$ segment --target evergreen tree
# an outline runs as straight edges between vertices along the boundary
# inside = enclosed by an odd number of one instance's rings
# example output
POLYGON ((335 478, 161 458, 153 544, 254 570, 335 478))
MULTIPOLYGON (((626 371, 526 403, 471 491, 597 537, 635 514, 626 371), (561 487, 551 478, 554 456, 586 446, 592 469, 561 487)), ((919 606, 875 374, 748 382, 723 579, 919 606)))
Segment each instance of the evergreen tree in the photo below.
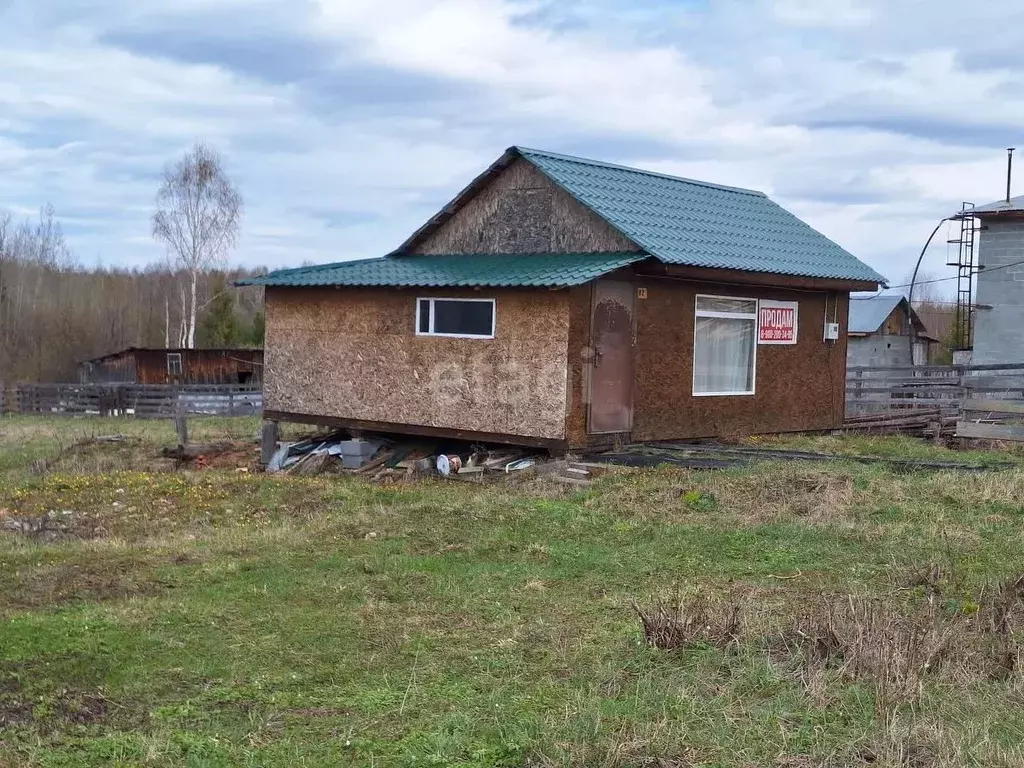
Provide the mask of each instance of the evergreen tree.
POLYGON ((265 322, 266 318, 263 310, 256 310, 253 316, 251 329, 249 335, 249 343, 256 347, 263 347, 265 338, 265 322))
POLYGON ((234 290, 228 286, 223 274, 216 274, 211 287, 213 294, 202 315, 199 326, 200 345, 208 348, 233 347, 239 344, 242 332, 236 313, 234 290))

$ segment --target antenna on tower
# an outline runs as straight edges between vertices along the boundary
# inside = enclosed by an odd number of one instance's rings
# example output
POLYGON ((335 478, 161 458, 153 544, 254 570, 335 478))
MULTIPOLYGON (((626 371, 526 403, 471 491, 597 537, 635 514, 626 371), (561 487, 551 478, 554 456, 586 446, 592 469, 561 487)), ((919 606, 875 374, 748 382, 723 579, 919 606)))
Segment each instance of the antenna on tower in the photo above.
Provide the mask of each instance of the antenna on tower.
POLYGON ((1006 195, 1006 202, 1010 204, 1011 198, 1012 165, 1013 159, 1013 152, 1015 151, 1015 147, 1009 147, 1007 150, 1007 172, 1006 195))

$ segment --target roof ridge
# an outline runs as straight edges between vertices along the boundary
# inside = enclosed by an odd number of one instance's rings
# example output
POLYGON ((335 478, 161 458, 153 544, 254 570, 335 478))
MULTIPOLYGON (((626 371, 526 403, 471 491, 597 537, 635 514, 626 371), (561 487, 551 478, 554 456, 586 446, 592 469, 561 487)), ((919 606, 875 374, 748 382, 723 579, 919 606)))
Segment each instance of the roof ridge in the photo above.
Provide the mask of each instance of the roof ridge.
POLYGON ((287 274, 301 271, 304 272, 319 271, 339 268, 344 266, 350 264, 382 260, 388 257, 375 257, 350 259, 333 262, 281 269, 277 270, 273 270, 267 274, 287 274))
POLYGON ((767 197, 766 193, 752 189, 719 184, 711 182, 663 173, 637 167, 611 163, 599 160, 535 149, 514 145, 511 149, 528 158, 532 155, 536 155, 599 167, 625 171, 643 175, 731 192, 761 197, 767 197))

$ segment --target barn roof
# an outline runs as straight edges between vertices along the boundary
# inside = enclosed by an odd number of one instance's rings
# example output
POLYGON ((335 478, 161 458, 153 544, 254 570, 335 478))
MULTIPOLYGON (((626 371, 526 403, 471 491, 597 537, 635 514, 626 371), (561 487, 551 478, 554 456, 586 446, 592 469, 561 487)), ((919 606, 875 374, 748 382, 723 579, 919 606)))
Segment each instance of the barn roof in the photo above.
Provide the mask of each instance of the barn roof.
POLYGON ((458 287, 463 286, 506 287, 517 286, 548 287, 567 287, 582 284, 634 262, 647 258, 645 253, 526 254, 503 254, 496 258, 494 254, 464 255, 435 255, 400 258, 390 257, 354 261, 277 271, 264 276, 240 281, 240 285, 289 286, 332 286, 458 287))
POLYGON ((855 334, 871 334, 876 332, 899 304, 905 301, 905 297, 899 294, 883 294, 881 295, 861 298, 855 296, 851 297, 849 311, 848 332, 855 334))
POLYGON ((146 353, 199 353, 208 355, 223 354, 263 354, 263 347, 232 347, 228 348, 220 347, 214 348, 210 347, 190 348, 172 347, 168 348, 162 347, 152 347, 130 346, 79 362, 82 363, 99 362, 107 359, 139 352, 146 353))
MULTIPOLYGON (((856 335, 869 335, 877 332, 895 309, 902 304, 908 306, 906 298, 902 295, 893 293, 867 297, 851 296, 849 308, 848 333, 856 335)), ((916 311, 911 310, 910 316, 919 337, 935 340, 919 317, 916 311)))
POLYGON ((630 262, 615 262, 627 254, 534 254, 524 261, 520 255, 494 254, 487 256, 425 256, 412 253, 413 247, 445 224, 486 185, 520 157, 530 163, 553 182, 635 244, 642 253, 628 255, 633 261, 649 256, 667 264, 884 284, 884 277, 760 192, 681 178, 607 163, 513 146, 385 259, 366 260, 354 268, 347 262, 274 272, 264 277, 241 281, 240 285, 569 285, 587 281, 630 262))

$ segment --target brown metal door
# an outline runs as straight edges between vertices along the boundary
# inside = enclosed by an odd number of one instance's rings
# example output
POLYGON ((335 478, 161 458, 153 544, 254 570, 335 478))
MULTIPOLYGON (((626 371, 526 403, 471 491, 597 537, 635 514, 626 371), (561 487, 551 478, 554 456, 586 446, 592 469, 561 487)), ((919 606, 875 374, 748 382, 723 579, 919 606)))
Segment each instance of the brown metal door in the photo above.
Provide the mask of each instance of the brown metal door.
POLYGON ((603 433, 628 432, 632 426, 633 353, 633 287, 630 283, 611 281, 599 281, 595 284, 591 328, 591 342, 592 362, 588 430, 592 434, 603 433))

